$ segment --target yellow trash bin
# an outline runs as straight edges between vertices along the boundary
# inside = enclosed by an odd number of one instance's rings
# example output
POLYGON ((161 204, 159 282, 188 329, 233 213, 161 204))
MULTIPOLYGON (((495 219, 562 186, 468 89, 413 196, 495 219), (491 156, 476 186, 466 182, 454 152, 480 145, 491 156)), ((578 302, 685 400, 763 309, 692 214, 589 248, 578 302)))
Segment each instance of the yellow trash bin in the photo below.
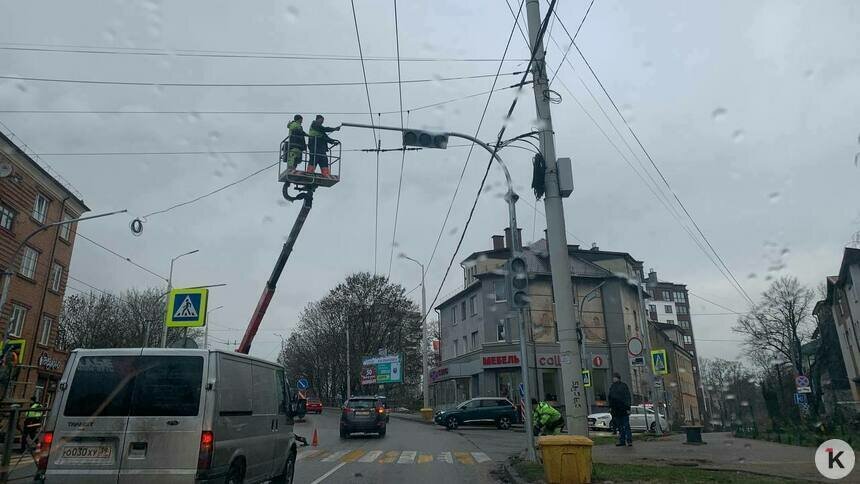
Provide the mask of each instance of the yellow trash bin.
POLYGON ((545 478, 548 484, 573 484, 590 483, 592 474, 592 451, 593 441, 583 436, 565 435, 540 436, 538 443, 541 451, 545 474, 545 478))

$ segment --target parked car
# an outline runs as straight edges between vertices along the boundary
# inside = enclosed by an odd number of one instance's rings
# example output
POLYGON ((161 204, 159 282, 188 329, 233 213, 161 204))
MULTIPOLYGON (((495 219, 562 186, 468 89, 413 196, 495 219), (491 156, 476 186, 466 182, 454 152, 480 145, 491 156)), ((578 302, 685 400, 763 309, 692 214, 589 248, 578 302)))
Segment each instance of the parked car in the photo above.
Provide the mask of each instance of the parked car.
POLYGON ((312 413, 321 414, 323 410, 323 406, 321 400, 315 397, 311 397, 307 399, 306 408, 307 413, 312 413))
POLYGON ((37 481, 43 479, 48 483, 237 482, 291 482, 297 453, 293 430, 293 416, 301 404, 292 399, 281 365, 236 353, 210 350, 146 348, 77 350, 70 353, 37 453, 37 481))
MULTIPOLYGON (((630 413, 630 426, 632 431, 648 431, 652 432, 656 431, 656 426, 655 413, 653 409, 650 405, 646 407, 641 405, 631 406, 630 413)), ((669 429, 669 425, 664 415, 659 415, 661 427, 664 431, 669 429)))
POLYGON ((594 413, 587 416, 589 428, 593 430, 604 431, 612 431, 612 417, 610 413, 606 412, 601 412, 597 413, 594 413))
POLYGON ((434 418, 436 424, 445 426, 448 430, 452 430, 465 423, 493 423, 500 429, 507 430, 513 424, 519 421, 519 414, 517 408, 508 399, 496 397, 477 397, 462 403, 453 409, 437 412, 434 418))
POLYGON ((372 396, 365 396, 361 397, 353 397, 347 400, 344 404, 340 420, 340 438, 348 438, 350 434, 359 432, 366 433, 377 433, 379 437, 384 437, 386 433, 387 417, 383 403, 378 397, 372 396))

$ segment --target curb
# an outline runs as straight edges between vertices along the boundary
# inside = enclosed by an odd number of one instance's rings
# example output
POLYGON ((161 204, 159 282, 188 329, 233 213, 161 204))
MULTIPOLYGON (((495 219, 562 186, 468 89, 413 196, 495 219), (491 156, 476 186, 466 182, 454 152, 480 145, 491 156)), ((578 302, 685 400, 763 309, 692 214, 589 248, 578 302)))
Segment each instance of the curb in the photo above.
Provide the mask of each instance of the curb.
POLYGON ((518 484, 531 484, 520 477, 508 462, 503 462, 502 466, 507 476, 513 483, 518 484))
POLYGON ((409 414, 394 413, 390 413, 389 416, 393 418, 404 420, 412 421, 418 423, 432 425, 435 423, 432 421, 426 421, 420 416, 409 414))

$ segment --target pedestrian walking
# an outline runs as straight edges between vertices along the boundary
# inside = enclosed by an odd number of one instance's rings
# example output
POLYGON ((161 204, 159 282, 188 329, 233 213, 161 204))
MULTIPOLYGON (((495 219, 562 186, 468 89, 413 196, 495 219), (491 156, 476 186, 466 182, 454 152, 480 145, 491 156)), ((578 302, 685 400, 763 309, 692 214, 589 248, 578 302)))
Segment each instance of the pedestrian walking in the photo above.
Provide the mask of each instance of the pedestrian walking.
POLYGON ((629 416, 631 404, 631 395, 628 386, 622 381, 619 373, 615 372, 613 375, 613 384, 610 386, 608 399, 610 408, 610 412, 618 430, 619 441, 615 446, 632 446, 632 434, 630 424, 629 416))
POLYGON ((39 403, 36 397, 32 396, 30 400, 31 404, 28 410, 25 414, 21 438, 21 453, 24 453, 27 449, 27 444, 28 440, 32 440, 36 438, 43 414, 43 407, 41 403, 39 403))
POLYGON ((310 158, 306 172, 311 173, 315 173, 315 165, 319 165, 321 169, 321 175, 328 177, 331 175, 330 171, 328 155, 329 144, 336 144, 339 142, 327 136, 329 132, 338 131, 340 127, 333 128, 324 126, 324 117, 321 115, 317 115, 308 132, 308 139, 310 151, 310 158))
POLYGON ((307 151, 307 145, 305 139, 308 135, 304 131, 302 125, 303 117, 297 113, 291 122, 287 126, 289 134, 288 137, 288 151, 287 160, 288 170, 295 170, 298 163, 300 163, 302 152, 307 151))

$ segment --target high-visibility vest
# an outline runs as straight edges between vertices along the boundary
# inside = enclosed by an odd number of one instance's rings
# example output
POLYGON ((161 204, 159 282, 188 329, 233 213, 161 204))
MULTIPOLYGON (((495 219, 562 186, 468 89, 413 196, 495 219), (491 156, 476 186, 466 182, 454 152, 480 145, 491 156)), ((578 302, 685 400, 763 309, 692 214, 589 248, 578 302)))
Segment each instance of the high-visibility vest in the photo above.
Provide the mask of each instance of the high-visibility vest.
POLYGON ((37 403, 33 403, 30 408, 25 414, 25 418, 41 418, 43 414, 42 408, 43 408, 41 404, 37 403))

